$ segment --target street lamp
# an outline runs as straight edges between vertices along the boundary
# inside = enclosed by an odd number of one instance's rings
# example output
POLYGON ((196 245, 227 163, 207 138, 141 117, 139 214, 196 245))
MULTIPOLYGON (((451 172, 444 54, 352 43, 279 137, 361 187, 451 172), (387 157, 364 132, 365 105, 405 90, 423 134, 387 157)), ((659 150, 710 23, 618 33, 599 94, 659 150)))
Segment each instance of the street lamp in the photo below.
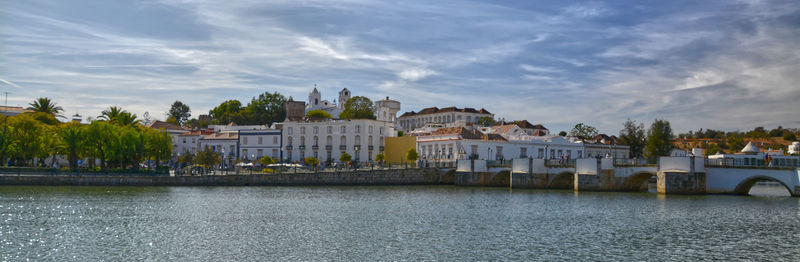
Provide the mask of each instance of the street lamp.
POLYGON ((181 164, 181 160, 180 158, 181 154, 179 151, 177 154, 177 165, 176 176, 180 174, 181 164))
MULTIPOLYGON (((225 151, 223 147, 221 150, 222 156, 221 163, 223 167, 224 167, 226 171, 227 169, 227 167, 225 161, 225 151)), ((222 173, 225 175, 227 175, 224 172, 222 173)))
POLYGON ((489 147, 487 147, 487 161, 491 160, 490 159, 491 152, 491 148, 489 147))
POLYGON ((253 154, 251 154, 251 166, 250 175, 252 175, 254 166, 255 159, 255 155, 253 154))

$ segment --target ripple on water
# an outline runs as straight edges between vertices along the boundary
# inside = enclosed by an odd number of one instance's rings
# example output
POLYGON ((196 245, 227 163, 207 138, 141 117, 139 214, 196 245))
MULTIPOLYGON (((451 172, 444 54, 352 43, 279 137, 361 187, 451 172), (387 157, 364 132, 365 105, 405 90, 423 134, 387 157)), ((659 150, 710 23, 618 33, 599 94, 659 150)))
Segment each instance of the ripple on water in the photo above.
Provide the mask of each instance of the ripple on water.
POLYGON ((517 190, 421 186, 417 187, 218 187, 182 188, 0 187, 0 259, 5 260, 30 259, 44 261, 82 260, 426 260, 560 260, 567 258, 586 260, 667 260, 678 261, 708 259, 735 260, 800 261, 800 201, 796 198, 721 196, 660 196, 644 193, 575 193, 567 191, 517 190))

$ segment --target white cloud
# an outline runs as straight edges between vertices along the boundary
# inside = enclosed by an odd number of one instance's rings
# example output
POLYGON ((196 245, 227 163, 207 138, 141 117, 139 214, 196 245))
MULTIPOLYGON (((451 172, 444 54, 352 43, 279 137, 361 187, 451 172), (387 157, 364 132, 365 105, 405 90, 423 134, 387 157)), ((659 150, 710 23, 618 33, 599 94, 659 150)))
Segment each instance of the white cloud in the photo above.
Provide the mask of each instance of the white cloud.
POLYGON ((412 68, 410 69, 406 69, 402 71, 397 74, 400 79, 413 82, 425 78, 429 76, 432 76, 437 74, 438 73, 432 70, 421 68, 412 68))

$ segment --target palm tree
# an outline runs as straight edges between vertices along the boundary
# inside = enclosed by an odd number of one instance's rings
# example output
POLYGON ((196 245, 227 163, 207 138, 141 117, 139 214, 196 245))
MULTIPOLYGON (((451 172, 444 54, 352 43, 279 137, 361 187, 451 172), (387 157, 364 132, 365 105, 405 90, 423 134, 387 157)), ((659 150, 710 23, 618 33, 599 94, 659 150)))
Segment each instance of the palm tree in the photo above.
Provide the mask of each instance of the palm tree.
POLYGON ((123 126, 130 125, 141 124, 142 120, 141 119, 137 119, 137 115, 126 111, 123 111, 119 116, 117 119, 116 124, 123 126))
POLYGON ((120 107, 115 106, 111 106, 107 109, 102 111, 100 116, 98 116, 98 119, 107 120, 105 121, 111 122, 115 122, 119 117, 119 115, 126 111, 121 109, 120 107))
POLYGON ((29 107, 25 109, 31 110, 35 112, 41 112, 49 114, 55 117, 63 118, 64 116, 60 114, 64 109, 60 106, 59 106, 49 98, 45 97, 40 97, 35 100, 31 103, 29 103, 29 107))

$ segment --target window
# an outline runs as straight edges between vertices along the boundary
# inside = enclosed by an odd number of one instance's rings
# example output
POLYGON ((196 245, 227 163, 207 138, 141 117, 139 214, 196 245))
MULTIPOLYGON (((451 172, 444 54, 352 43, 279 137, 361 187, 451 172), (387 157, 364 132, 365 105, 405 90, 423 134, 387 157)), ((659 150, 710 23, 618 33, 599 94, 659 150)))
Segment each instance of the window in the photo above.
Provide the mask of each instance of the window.
POLYGON ((287 145, 290 146, 292 145, 292 138, 293 137, 289 136, 287 138, 287 145))
POLYGON ((502 159, 503 159, 503 152, 502 154, 503 147, 501 146, 496 146, 496 158, 497 160, 502 159))
POLYGON ((578 156, 578 158, 583 158, 582 154, 582 150, 578 150, 577 152, 578 156))
POLYGON ((314 128, 313 126, 313 130, 314 134, 318 134, 319 132, 319 127, 315 126, 314 128))
POLYGON ((358 135, 355 136, 354 145, 360 145, 360 136, 358 135))
POLYGON ((278 144, 278 137, 277 136, 273 136, 273 144, 278 144))
POLYGON ((374 137, 370 136, 368 138, 368 146, 372 146, 373 144, 373 138, 374 137))
POLYGON ((572 156, 572 150, 567 150, 567 154, 566 154, 565 158, 570 159, 572 156))
POLYGON ((341 128, 340 133, 344 134, 345 132, 346 134, 346 126, 341 126, 340 130, 341 128))
POLYGON ((186 143, 186 138, 183 138, 182 142, 185 143, 186 143))
POLYGON ((300 138, 300 146, 304 146, 305 144, 305 138, 306 137, 302 136, 300 138))
POLYGON ((328 135, 330 136, 327 136, 326 141, 326 145, 332 145, 332 136, 328 135))
POLYGON ((248 144, 248 137, 243 137, 243 140, 242 138, 243 142, 241 143, 245 144, 248 144))
POLYGON ((478 145, 471 145, 471 155, 477 155, 478 153, 478 145))
POLYGON ((346 145, 346 136, 342 135, 344 136, 341 136, 340 143, 340 145, 346 145))
POLYGON ((232 153, 235 152, 236 148, 235 149, 235 145, 230 145, 229 147, 229 151, 227 151, 232 153))
POLYGON ((305 127, 300 127, 300 134, 305 134, 305 127))
POLYGON ((327 132, 328 134, 332 134, 332 126, 327 126, 327 132))
POLYGON ((243 149, 242 151, 242 155, 246 156, 245 157, 246 159, 248 155, 248 151, 247 149, 243 149))
POLYGON ((290 135, 293 134, 293 127, 288 127, 288 131, 287 129, 288 132, 286 132, 290 135))
POLYGON ((314 146, 318 146, 318 140, 319 140, 317 136, 314 136, 313 139, 313 144, 314 146))
POLYGON ((472 117, 471 116, 467 116, 466 118, 466 122, 468 123, 472 121, 472 117))
POLYGON ((448 148, 448 153, 447 157, 448 159, 452 159, 453 157, 453 145, 449 145, 448 148))
POLYGON ((355 133, 360 133, 360 125, 356 125, 355 128, 355 133))
POLYGON ((191 143, 196 143, 196 139, 194 138, 192 138, 191 141, 191 143))
POLYGON ((555 150, 553 149, 551 149, 549 153, 550 154, 549 157, 551 159, 555 159, 555 150))
POLYGON ((272 158, 275 159, 279 158, 278 149, 272 149, 272 158))
POLYGON ((382 128, 381 126, 379 129, 379 134, 381 134, 382 135, 384 130, 383 126, 382 128))
POLYGON ((258 149, 257 152, 257 157, 259 158, 263 157, 263 149, 258 149))
POLYGON ((258 143, 259 145, 263 144, 263 137, 258 137, 258 143))
POLYGON ((544 149, 540 148, 539 147, 538 152, 537 158, 544 158, 544 149))
POLYGON ((370 125, 368 128, 368 131, 371 135, 373 132, 373 126, 370 125))
POLYGON ((461 120, 462 118, 462 116, 461 115, 457 115, 457 120, 461 120))
POLYGON ((521 148, 520 151, 520 158, 526 158, 527 156, 527 148, 521 148))

